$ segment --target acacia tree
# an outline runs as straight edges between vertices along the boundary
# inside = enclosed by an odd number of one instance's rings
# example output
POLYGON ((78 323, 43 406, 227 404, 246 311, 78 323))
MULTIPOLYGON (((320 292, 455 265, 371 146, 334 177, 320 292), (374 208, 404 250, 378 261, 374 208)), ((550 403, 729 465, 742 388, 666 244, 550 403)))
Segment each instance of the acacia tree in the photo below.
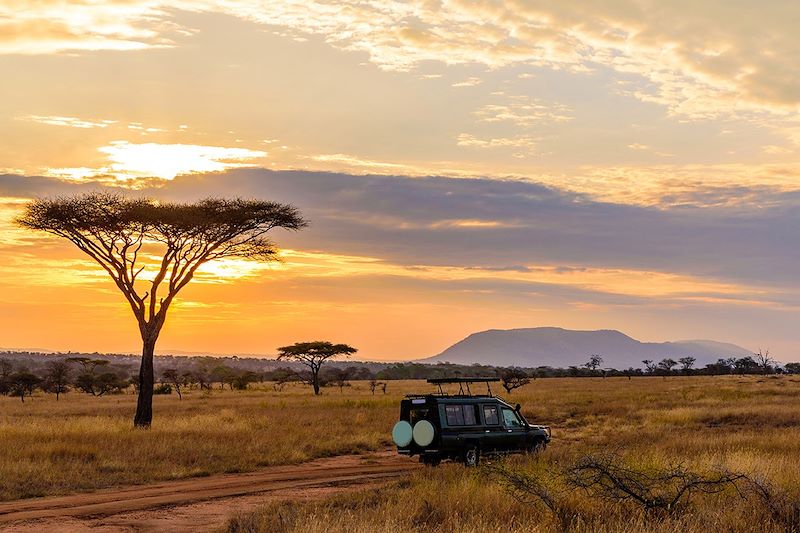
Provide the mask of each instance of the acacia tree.
POLYGON ((179 400, 182 400, 181 388, 186 382, 185 376, 180 375, 176 368, 169 368, 162 371, 162 378, 168 383, 172 385, 179 397, 179 400))
POLYGON ((64 361, 51 361, 46 366, 46 372, 42 388, 46 392, 54 393, 58 402, 60 394, 69 392, 70 372, 69 365, 64 361))
POLYGON ((588 362, 584 364, 587 369, 594 372, 602 365, 603 361, 603 357, 597 354, 592 354, 588 362))
POLYGON ((19 396, 24 404, 25 395, 31 396, 42 380, 37 376, 24 369, 10 376, 10 385, 11 383, 10 394, 13 396, 19 396))
POLYGON ((67 239, 95 261, 108 273, 129 304, 137 321, 143 345, 138 382, 138 398, 134 424, 138 427, 149 427, 152 421, 152 401, 154 380, 153 359, 156 342, 163 328, 169 308, 178 294, 192 279, 200 266, 210 261, 228 258, 244 258, 269 261, 276 259, 276 248, 265 234, 273 228, 299 229, 307 225, 299 211, 291 205, 259 200, 233 199, 208 199, 188 204, 160 202, 142 198, 129 198, 118 194, 90 193, 77 196, 35 200, 27 205, 24 214, 16 221, 23 227, 42 231, 67 239))
POLYGON ((327 360, 340 355, 348 356, 357 352, 357 349, 345 344, 335 344, 325 341, 313 341, 309 342, 294 343, 294 345, 281 347, 278 348, 278 360, 290 360, 298 362, 308 367, 310 374, 310 381, 316 395, 320 395, 320 385, 319 372, 321 367, 327 360))
POLYGON ((503 371, 500 377, 503 388, 510 394, 515 389, 526 385, 530 383, 530 378, 524 371, 518 368, 510 368, 503 371))
POLYGON ((693 365, 696 361, 696 358, 690 356, 686 356, 678 359, 678 363, 682 365, 682 369, 685 374, 689 374, 693 365))

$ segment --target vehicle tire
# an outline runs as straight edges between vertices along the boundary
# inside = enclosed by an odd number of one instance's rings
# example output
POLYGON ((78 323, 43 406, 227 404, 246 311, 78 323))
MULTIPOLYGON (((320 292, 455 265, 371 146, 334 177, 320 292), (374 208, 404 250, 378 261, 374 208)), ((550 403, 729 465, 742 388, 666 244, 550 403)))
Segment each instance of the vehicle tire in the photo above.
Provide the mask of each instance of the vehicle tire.
POLYGON ((468 449, 464 453, 463 459, 465 467, 474 467, 478 466, 480 459, 480 453, 477 447, 473 447, 468 449))
POLYGON ((545 451, 547 446, 546 440, 542 439, 536 439, 532 444, 529 450, 529 454, 537 454, 545 451))
POLYGON ((420 461, 423 465, 433 467, 437 466, 441 463, 441 458, 437 455, 420 455, 420 461))

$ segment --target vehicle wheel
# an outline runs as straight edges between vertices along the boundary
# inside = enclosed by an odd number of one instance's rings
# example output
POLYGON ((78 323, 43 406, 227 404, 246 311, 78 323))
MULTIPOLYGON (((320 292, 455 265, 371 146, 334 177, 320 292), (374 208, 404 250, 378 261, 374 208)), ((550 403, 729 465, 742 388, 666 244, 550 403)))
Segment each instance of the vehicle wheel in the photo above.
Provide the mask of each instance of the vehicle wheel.
POLYGON ((528 453, 535 454, 539 453, 546 450, 547 444, 545 440, 541 439, 536 439, 531 446, 528 453))
POLYGON ((420 462, 426 466, 434 467, 439 465, 442 459, 437 455, 420 455, 420 462))
POLYGON ((473 447, 468 449, 464 454, 464 463, 466 467, 474 467, 478 466, 480 458, 480 454, 477 448, 473 447))

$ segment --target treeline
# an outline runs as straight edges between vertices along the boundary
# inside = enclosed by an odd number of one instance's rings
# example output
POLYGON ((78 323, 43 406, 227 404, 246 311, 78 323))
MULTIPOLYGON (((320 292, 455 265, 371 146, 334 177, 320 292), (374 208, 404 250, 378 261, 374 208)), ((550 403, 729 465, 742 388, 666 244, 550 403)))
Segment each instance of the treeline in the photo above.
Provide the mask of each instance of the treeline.
MULTIPOLYGON (((0 395, 18 396, 22 402, 38 390, 55 395, 57 400, 64 394, 74 391, 96 396, 124 393, 129 390, 135 392, 138 385, 138 376, 134 373, 135 368, 125 362, 106 358, 52 356, 44 360, 36 359, 32 360, 0 358, 0 395)), ((290 364, 259 372, 230 366, 213 357, 197 358, 179 360, 182 365, 165 366, 163 360, 156 378, 155 394, 177 394, 180 398, 186 390, 212 391, 216 389, 245 390, 253 383, 269 382, 275 390, 282 390, 286 384, 294 382, 310 384, 312 376, 300 366, 290 364)), ((367 380, 373 393, 379 391, 386 392, 386 382, 377 380, 374 371, 367 365, 336 366, 332 365, 320 371, 319 380, 322 386, 343 389, 350 386, 352 380, 367 380)))
MULTIPOLYGON (((659 361, 643 360, 643 368, 616 369, 603 367, 603 358, 599 355, 591 355, 585 364, 559 368, 544 366, 530 368, 481 365, 402 363, 395 364, 330 362, 318 370, 317 383, 323 387, 335 387, 342 391, 354 381, 367 381, 372 393, 386 392, 388 382, 395 380, 417 380, 448 377, 497 377, 507 392, 541 378, 566 377, 622 377, 696 375, 800 374, 800 363, 779 364, 766 353, 760 351, 752 356, 737 358, 723 358, 702 367, 695 367, 696 358, 689 356, 677 359, 665 358, 659 361)), ((15 353, 0 354, 0 395, 18 396, 23 402, 37 390, 54 394, 57 400, 62 394, 74 391, 96 396, 136 391, 138 383, 134 356, 94 356, 70 354, 45 355, 15 353)), ((268 383, 275 391, 281 391, 288 383, 299 383, 313 386, 314 376, 306 365, 274 360, 251 360, 233 357, 158 357, 155 394, 177 394, 180 398, 185 390, 247 390, 252 383, 268 383)))
POLYGON ((537 367, 501 367, 477 364, 469 365, 460 365, 448 363, 429 364, 417 363, 399 363, 391 365, 377 372, 377 378, 386 380, 409 379, 424 379, 467 376, 476 377, 502 377, 508 374, 520 375, 532 379, 558 377, 617 377, 691 375, 719 375, 786 374, 800 374, 800 363, 793 362, 781 365, 769 356, 769 352, 760 352, 753 355, 739 358, 721 358, 714 362, 701 367, 695 367, 696 358, 688 356, 677 359, 665 358, 659 361, 649 360, 642 360, 643 367, 620 369, 603 367, 603 357, 598 355, 592 355, 585 364, 562 367, 541 366, 537 367))

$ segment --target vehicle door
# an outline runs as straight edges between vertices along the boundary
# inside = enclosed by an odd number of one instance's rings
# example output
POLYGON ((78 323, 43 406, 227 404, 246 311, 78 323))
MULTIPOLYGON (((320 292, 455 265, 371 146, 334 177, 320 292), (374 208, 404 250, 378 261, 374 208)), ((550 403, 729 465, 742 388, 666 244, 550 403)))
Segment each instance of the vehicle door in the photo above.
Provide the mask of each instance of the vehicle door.
POLYGON ((486 403, 481 405, 480 414, 482 418, 483 426, 483 436, 481 440, 481 447, 484 452, 496 451, 500 451, 504 445, 505 433, 505 429, 501 422, 501 414, 499 405, 495 403, 486 403))
POLYGON ((503 429, 502 449, 505 451, 517 451, 525 449, 527 438, 527 429, 524 423, 518 413, 509 407, 501 406, 501 414, 503 429))

